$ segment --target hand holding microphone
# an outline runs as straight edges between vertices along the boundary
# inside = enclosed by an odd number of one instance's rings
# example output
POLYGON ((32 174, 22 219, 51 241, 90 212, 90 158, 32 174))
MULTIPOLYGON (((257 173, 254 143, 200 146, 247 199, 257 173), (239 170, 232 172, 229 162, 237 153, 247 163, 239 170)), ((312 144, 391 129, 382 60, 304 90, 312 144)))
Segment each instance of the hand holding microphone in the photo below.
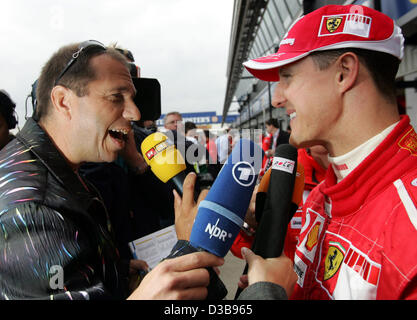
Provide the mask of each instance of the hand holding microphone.
POLYGON ((194 201, 195 189, 195 185, 197 177, 195 173, 189 173, 186 177, 184 181, 183 188, 183 198, 174 190, 174 198, 175 220, 175 226, 176 230, 177 238, 181 240, 189 240, 191 232, 192 227, 197 213, 199 203, 205 198, 209 190, 207 189, 202 190, 198 198, 197 203, 194 201))
POLYGON ((249 271, 247 275, 242 275, 239 284, 239 289, 243 289, 258 282, 262 283, 261 285, 266 286, 265 282, 273 283, 279 286, 272 287, 270 286, 269 290, 258 290, 254 287, 250 292, 244 292, 239 296, 239 300, 253 300, 257 299, 268 300, 281 300, 287 298, 291 295, 298 277, 293 268, 293 263, 289 258, 284 255, 276 258, 270 258, 264 259, 247 248, 242 248, 242 255, 247 262, 249 267, 249 271), (285 291, 286 296, 282 293, 285 291))
POLYGON ((236 144, 213 184, 206 197, 199 205, 198 211, 191 234, 190 241, 191 245, 197 248, 203 249, 220 257, 224 257, 227 253, 232 245, 240 229, 243 225, 243 221, 249 205, 261 166, 263 152, 260 147, 249 140, 241 139, 236 144))
MULTIPOLYGON (((259 199, 262 206, 262 213, 258 208, 258 216, 259 222, 252 248, 253 252, 263 258, 273 258, 280 257, 283 250, 288 224, 297 209, 302 197, 304 186, 304 171, 302 165, 297 163, 297 149, 288 144, 283 144, 278 146, 272 165, 266 196, 264 195, 259 199)), ((249 268, 247 264, 243 273, 246 274, 249 268)), ((238 297, 241 291, 239 288, 235 297, 238 297)), ((266 188, 262 186, 261 191, 265 191, 266 188)))
POLYGON ((298 163, 297 158, 298 154, 297 149, 288 144, 282 144, 277 147, 276 152, 271 169, 271 174, 269 186, 263 210, 255 238, 252 248, 255 253, 265 258, 279 257, 283 250, 288 224, 296 211, 301 200, 304 187, 304 171, 302 165, 298 163))
MULTIPOLYGON (((196 251, 207 251, 219 257, 224 257, 229 250, 243 223, 243 218, 247 210, 261 165, 263 154, 262 149, 249 140, 240 140, 236 145, 204 200, 200 202, 197 215, 191 233, 190 242, 182 242, 175 247, 170 257, 174 257, 196 251)), ((208 288, 208 299, 221 299, 227 294, 227 290, 212 268, 209 268, 210 278, 210 284, 208 288)), ((182 200, 182 207, 190 202, 191 187, 186 185, 194 179, 191 174, 184 180, 184 196, 182 200)), ((177 205, 181 205, 180 201, 177 197, 177 205)))

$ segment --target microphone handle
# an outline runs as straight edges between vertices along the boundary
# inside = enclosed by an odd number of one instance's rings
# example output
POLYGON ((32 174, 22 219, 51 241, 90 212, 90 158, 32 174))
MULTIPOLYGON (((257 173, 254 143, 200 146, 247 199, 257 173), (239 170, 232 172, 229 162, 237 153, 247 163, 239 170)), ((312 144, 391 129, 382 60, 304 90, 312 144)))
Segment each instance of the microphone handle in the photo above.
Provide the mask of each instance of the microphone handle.
MULTIPOLYGON (((227 293, 228 293, 227 289, 222 281, 213 268, 214 267, 206 267, 209 273, 210 279, 209 284, 207 287, 208 294, 205 300, 220 300, 226 297, 227 293)), ((203 249, 196 248, 191 245, 188 241, 184 240, 178 240, 178 241, 166 259, 170 259, 188 254, 199 251, 203 251, 203 249)))
POLYGON ((267 193, 265 192, 259 192, 256 194, 255 205, 255 218, 258 223, 261 221, 262 216, 266 199, 267 195, 267 193))
MULTIPOLYGON (((175 189, 182 198, 183 195, 183 187, 184 181, 187 175, 187 174, 192 171, 187 172, 187 170, 184 170, 179 173, 170 180, 173 184, 175 189)), ((194 200, 197 201, 201 190, 199 184, 198 179, 198 175, 197 177, 194 190, 194 200)))
MULTIPOLYGON (((282 241, 278 241, 276 248, 272 248, 272 251, 275 251, 275 254, 272 254, 272 256, 277 256, 277 257, 281 255, 283 251, 286 233, 286 229, 285 231, 281 231, 282 241)), ((299 205, 292 202, 291 201, 290 208, 290 215, 287 223, 287 227, 288 227, 288 223, 291 221, 292 217, 297 210, 299 205)), ((236 293, 234 298, 236 301, 240 294, 243 290, 242 289, 238 287, 236 293)), ((246 275, 248 271, 248 265, 246 262, 242 275, 246 275)), ((253 245, 251 250, 255 250, 253 245)), ((259 255, 260 254, 255 252, 255 253, 259 255)))

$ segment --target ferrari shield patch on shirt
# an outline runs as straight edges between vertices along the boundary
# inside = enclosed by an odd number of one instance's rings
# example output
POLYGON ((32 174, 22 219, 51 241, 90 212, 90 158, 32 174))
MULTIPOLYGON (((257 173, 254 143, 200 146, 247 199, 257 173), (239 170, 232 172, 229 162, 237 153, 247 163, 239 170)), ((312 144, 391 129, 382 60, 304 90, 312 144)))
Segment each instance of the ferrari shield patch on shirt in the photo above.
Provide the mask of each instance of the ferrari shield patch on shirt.
POLYGON ((328 243, 330 244, 325 260, 325 264, 324 279, 325 281, 331 278, 336 274, 340 267, 343 261, 345 253, 345 249, 339 244, 341 243, 333 242, 328 243))

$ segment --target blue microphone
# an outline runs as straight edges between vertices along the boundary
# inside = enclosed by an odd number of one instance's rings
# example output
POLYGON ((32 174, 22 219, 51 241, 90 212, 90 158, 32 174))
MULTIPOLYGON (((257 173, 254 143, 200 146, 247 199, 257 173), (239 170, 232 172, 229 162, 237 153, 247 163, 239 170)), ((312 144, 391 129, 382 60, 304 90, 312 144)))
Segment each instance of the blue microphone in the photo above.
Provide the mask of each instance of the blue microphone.
POLYGON ((232 245, 240 229, 243 225, 243 220, 247 211, 262 163, 263 151, 259 146, 249 140, 241 139, 235 146, 221 170, 204 200, 200 202, 190 238, 190 244, 196 248, 203 249, 220 257, 224 257, 227 253, 232 245))

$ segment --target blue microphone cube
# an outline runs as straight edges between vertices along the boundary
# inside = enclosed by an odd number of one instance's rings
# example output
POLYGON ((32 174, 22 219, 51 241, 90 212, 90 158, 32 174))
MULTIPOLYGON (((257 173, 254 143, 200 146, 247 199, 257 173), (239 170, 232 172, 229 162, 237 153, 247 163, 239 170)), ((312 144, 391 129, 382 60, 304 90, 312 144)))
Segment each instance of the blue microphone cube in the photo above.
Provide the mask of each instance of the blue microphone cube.
POLYGON ((250 140, 242 139, 236 144, 206 197, 199 205, 198 212, 191 233, 190 242, 194 247, 201 248, 220 257, 224 257, 227 253, 232 245, 243 223, 257 179, 258 174, 261 168, 263 154, 263 150, 257 145, 250 140))

